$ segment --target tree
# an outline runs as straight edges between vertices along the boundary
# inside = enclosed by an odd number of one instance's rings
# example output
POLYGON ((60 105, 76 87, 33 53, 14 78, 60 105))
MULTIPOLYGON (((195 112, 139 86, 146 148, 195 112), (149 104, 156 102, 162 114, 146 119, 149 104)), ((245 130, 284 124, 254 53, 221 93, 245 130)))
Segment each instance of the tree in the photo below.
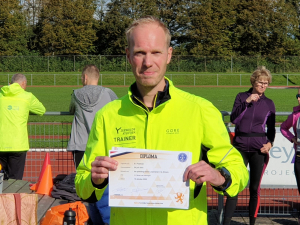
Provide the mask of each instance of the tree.
POLYGON ((5 55, 9 56, 12 55, 19 55, 26 54, 27 50, 27 41, 26 36, 27 30, 24 17, 21 11, 22 7, 19 4, 19 0, 0 0, 0 55, 5 55))
POLYGON ((127 45, 125 34, 126 29, 134 19, 137 19, 143 16, 152 15, 162 19, 163 22, 169 27, 172 37, 172 43, 179 49, 179 38, 182 42, 185 37, 182 32, 182 26, 186 26, 187 22, 186 18, 185 9, 187 5, 185 1, 175 0, 155 0, 157 1, 149 0, 113 0, 107 4, 107 12, 99 22, 97 36, 99 37, 96 43, 98 54, 125 54, 125 49, 127 45))
POLYGON ((238 1, 236 0, 222 0, 218 1, 210 0, 205 0, 203 1, 195 1, 192 5, 188 11, 189 17, 191 21, 187 31, 188 41, 186 45, 187 50, 190 54, 197 55, 219 56, 220 55, 224 56, 233 54, 233 47, 231 42, 231 38, 233 30, 235 26, 235 18, 236 16, 235 7, 238 1))
POLYGON ((97 26, 97 35, 98 39, 95 43, 96 47, 96 53, 104 55, 120 55, 120 54, 124 55, 126 46, 125 30, 129 25, 132 19, 127 13, 129 9, 128 9, 126 1, 115 0, 107 4, 108 11, 105 15, 102 20, 100 20, 97 26))
POLYGON ((39 50, 46 55, 75 55, 88 54, 94 52, 93 42, 97 39, 96 32, 94 28, 95 20, 93 17, 96 7, 93 0, 51 0, 44 4, 39 19, 37 33, 39 36, 39 50))
POLYGON ((275 55, 294 54, 295 50, 299 49, 298 42, 294 39, 298 32, 298 23, 295 8, 284 0, 273 1, 269 0, 241 0, 238 5, 237 8, 236 28, 234 29, 234 33, 232 41, 234 44, 234 50, 241 55, 275 55))

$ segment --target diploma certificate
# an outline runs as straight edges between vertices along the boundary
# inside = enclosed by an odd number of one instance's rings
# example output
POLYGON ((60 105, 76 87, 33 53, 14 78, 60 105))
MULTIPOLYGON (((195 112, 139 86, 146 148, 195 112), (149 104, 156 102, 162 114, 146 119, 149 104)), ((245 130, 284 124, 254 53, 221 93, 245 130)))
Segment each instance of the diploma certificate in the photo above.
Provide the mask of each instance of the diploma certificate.
POLYGON ((166 208, 173 208, 188 209, 189 205, 189 196, 190 192, 189 187, 189 181, 183 183, 183 175, 186 169, 191 163, 192 153, 185 151, 168 151, 141 149, 124 148, 114 147, 110 152, 110 157, 118 161, 118 167, 116 171, 109 171, 109 206, 114 207, 143 207, 166 208))

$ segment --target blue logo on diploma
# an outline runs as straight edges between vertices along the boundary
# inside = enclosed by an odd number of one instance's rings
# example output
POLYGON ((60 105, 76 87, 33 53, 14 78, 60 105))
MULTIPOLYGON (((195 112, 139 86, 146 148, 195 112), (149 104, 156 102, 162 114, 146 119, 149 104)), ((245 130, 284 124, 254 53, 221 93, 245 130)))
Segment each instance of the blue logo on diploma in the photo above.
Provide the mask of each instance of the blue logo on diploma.
POLYGON ((180 153, 178 156, 178 160, 181 162, 185 162, 187 159, 187 155, 184 153, 180 153))

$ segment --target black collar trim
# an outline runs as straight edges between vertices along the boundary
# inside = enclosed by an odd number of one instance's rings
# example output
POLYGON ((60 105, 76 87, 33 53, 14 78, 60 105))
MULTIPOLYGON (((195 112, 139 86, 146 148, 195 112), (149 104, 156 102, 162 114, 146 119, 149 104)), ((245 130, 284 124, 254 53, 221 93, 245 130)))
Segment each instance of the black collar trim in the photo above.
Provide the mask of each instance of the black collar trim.
POLYGON ((138 90, 136 82, 131 85, 130 89, 132 93, 132 94, 131 98, 134 103, 142 107, 148 111, 152 111, 152 110, 170 99, 171 99, 171 97, 169 93, 169 81, 165 79, 165 83, 166 83, 165 87, 163 91, 159 91, 156 96, 156 100, 155 104, 153 108, 147 108, 144 104, 140 103, 142 102, 142 97, 139 91, 138 90))

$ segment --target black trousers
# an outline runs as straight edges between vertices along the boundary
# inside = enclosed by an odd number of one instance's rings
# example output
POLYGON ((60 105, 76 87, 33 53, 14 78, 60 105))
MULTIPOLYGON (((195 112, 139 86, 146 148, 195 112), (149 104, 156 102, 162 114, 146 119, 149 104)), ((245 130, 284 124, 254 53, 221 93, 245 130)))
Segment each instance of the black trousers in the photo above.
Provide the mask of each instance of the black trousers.
POLYGON ((2 169, 6 171, 11 179, 16 179, 21 180, 23 177, 24 170, 25 166, 27 151, 20 151, 18 152, 0 152, 0 164, 2 165, 2 169))
POLYGON ((80 151, 76 150, 74 151, 72 151, 74 164, 76 169, 77 169, 78 166, 80 162, 83 157, 84 153, 84 151, 80 151))
MULTIPOLYGON (((268 154, 264 154, 259 151, 255 152, 246 152, 240 151, 244 161, 244 163, 246 166, 249 164, 250 171, 249 188, 250 193, 249 210, 249 217, 256 218, 257 216, 258 211, 260 202, 260 186, 262 177, 269 160, 269 156, 268 154)), ((225 210, 224 217, 232 217, 234 213, 236 206, 238 198, 238 196, 234 196, 236 197, 227 197, 226 203, 225 206, 225 210)))
MULTIPOLYGON (((300 193, 300 152, 296 152, 295 160, 294 165, 294 171, 296 179, 298 189, 299 195, 300 193)), ((298 205, 299 219, 300 217, 300 204, 298 204, 298 205)))

